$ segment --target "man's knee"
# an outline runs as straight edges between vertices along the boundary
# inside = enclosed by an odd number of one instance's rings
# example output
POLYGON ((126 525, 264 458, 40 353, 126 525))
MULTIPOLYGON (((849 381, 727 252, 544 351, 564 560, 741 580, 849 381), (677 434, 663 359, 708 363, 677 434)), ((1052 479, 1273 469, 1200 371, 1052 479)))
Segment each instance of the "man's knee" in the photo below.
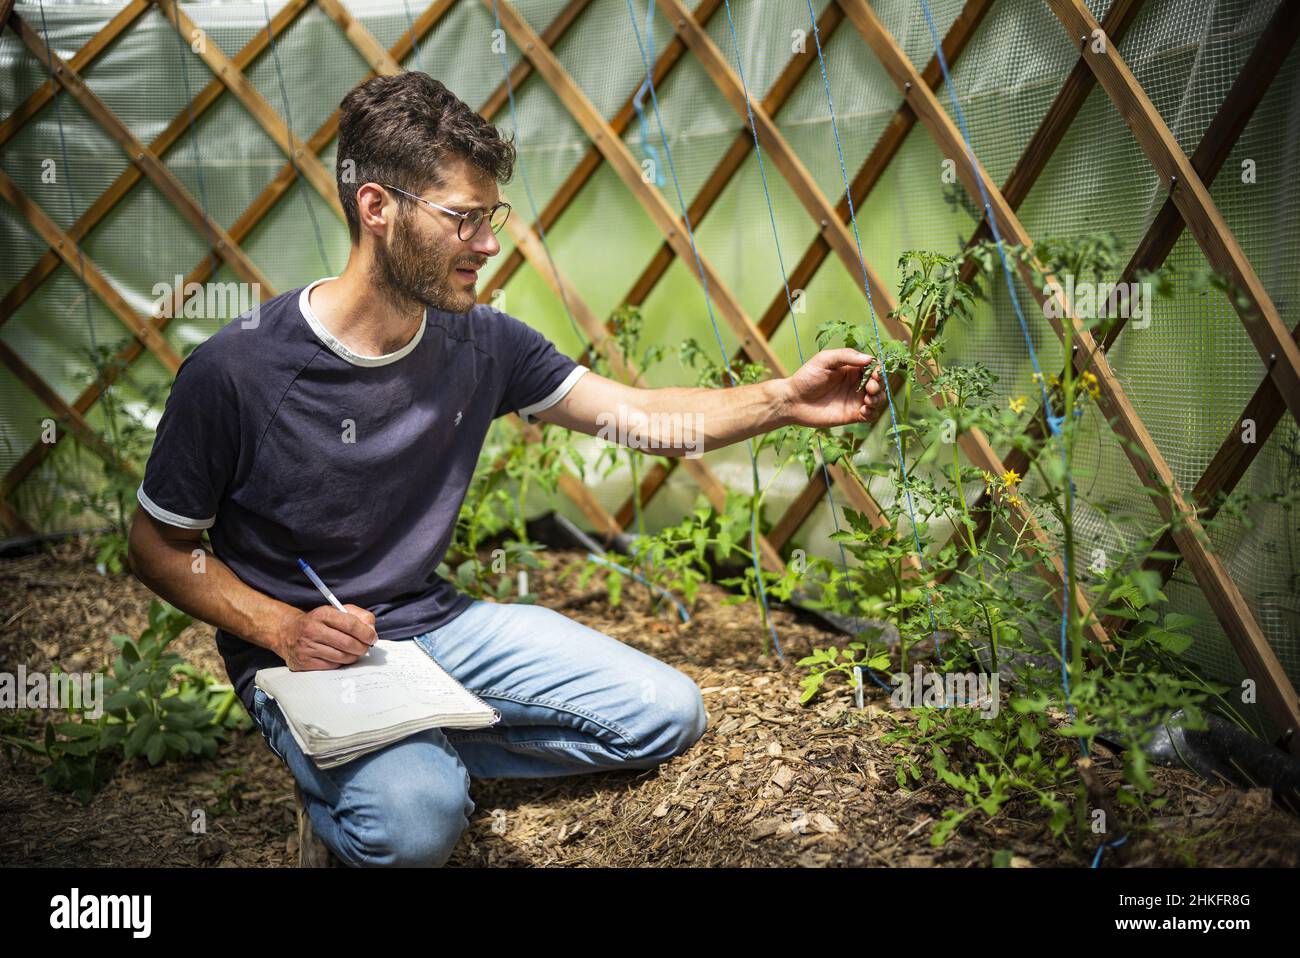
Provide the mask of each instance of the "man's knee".
POLYGON ((368 813, 345 822, 341 831, 351 847, 339 856, 352 863, 365 867, 441 867, 449 859, 468 823, 468 817, 474 806, 468 795, 466 784, 459 775, 453 781, 433 780, 418 782, 393 783, 392 791, 381 805, 368 813))
POLYGON ((652 679, 653 698, 649 706, 658 718, 655 728, 640 752, 640 757, 661 762, 686 751, 701 738, 707 726, 708 717, 700 690, 696 683, 683 673, 673 669, 668 679, 652 679))

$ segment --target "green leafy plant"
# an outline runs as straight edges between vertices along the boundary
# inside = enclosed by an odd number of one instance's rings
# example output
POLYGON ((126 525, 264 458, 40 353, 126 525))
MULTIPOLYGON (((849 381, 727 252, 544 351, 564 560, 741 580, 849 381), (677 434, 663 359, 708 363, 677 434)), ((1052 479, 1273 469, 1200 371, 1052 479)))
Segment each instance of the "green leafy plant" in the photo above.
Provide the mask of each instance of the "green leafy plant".
MULTIPOLYGON (((854 426, 823 436, 824 458, 842 465, 861 482, 881 519, 848 509, 835 539, 857 562, 851 570, 817 557, 798 583, 816 595, 812 603, 845 616, 889 618, 899 629, 897 661, 904 672, 915 649, 938 671, 970 670, 989 676, 1014 675, 1014 689, 994 715, 956 706, 912 708, 883 739, 894 746, 900 788, 931 774, 961 798, 936 826, 931 840, 940 845, 973 813, 994 817, 1010 802, 1031 801, 1043 809, 1057 838, 1081 849, 1096 843, 1085 816, 1091 800, 1071 756, 1092 751, 1100 736, 1120 745, 1126 786, 1114 799, 1136 827, 1156 804, 1142 748, 1164 714, 1180 708, 1196 723, 1205 704, 1226 691, 1198 677, 1181 658, 1190 644, 1191 617, 1169 612, 1156 575, 1141 566, 1169 525, 1137 530, 1124 509, 1086 500, 1073 481, 1081 423, 1098 412, 1099 383, 1086 358, 1046 381, 999 401, 996 377, 979 364, 942 364, 948 322, 973 318, 979 291, 961 280, 958 259, 910 250, 900 258, 899 304, 892 316, 907 332, 907 339, 890 341, 879 360, 892 381, 898 430, 870 447, 875 458, 859 462, 868 430, 854 426), (997 476, 963 462, 961 441, 977 428, 995 448, 1027 452, 1031 476, 1009 469, 997 476), (1112 527, 1114 547, 1104 570, 1082 570, 1076 520, 1084 507, 1112 527), (1087 613, 1072 601, 1062 637, 1059 588, 1034 587, 1037 566, 1054 558, 1065 565, 1067 594, 1087 597, 1087 613), (1025 430, 1031 395, 1046 391, 1059 420, 1055 433, 1038 410, 1038 430, 1025 430), (1104 647, 1090 631, 1105 616, 1131 625, 1104 647), (899 451, 907 469, 906 497, 899 451)), ((1011 257, 1031 265, 1038 278, 1068 274, 1095 281, 1116 269, 1118 242, 1110 236, 1050 240, 1032 250, 1010 249, 1011 257)), ((808 669, 802 701, 810 701, 837 672, 852 679, 857 668, 883 672, 895 661, 877 641, 879 627, 867 624, 845 648, 818 649, 799 663, 808 669)), ((819 346, 836 342, 875 353, 871 327, 839 320, 820 328, 819 346)), ((994 250, 987 246, 973 250, 976 261, 993 270, 994 250)), ((808 438, 795 441, 811 473, 808 438)), ((773 586, 778 595, 790 594, 795 576, 773 586)), ((1073 354, 1068 322, 1064 356, 1073 354)))
POLYGON ((540 488, 553 497, 566 464, 575 465, 580 472, 584 466, 564 431, 542 423, 542 439, 530 444, 522 432, 499 420, 493 423, 461 507, 445 559, 438 567, 437 574, 455 583, 462 591, 479 598, 490 598, 497 601, 535 601, 535 594, 517 595, 517 577, 505 573, 541 567, 536 555, 545 547, 528 540, 525 509, 529 488, 540 488), (500 551, 485 562, 481 553, 487 544, 498 542, 500 551))
POLYGON ((882 672, 890 666, 891 660, 887 647, 876 642, 883 630, 877 625, 858 633, 865 641, 850 642, 847 648, 842 650, 834 646, 824 649, 815 649, 811 655, 802 658, 795 664, 809 669, 809 674, 801 679, 802 693, 800 699, 801 704, 805 704, 820 691, 828 675, 838 672, 848 677, 856 690, 864 668, 882 672))
POLYGON ((109 776, 117 760, 143 757, 152 765, 189 756, 214 758, 227 730, 252 726, 231 685, 219 683, 195 669, 167 647, 192 623, 189 616, 156 599, 150 605, 147 628, 136 638, 116 634, 112 640, 120 651, 109 674, 102 674, 104 689, 103 713, 99 718, 76 721, 74 709, 68 705, 69 720, 45 723, 42 737, 35 742, 12 734, 0 735, 6 747, 39 755, 48 761, 41 778, 53 788, 70 791, 81 801, 88 801, 109 776))
POLYGON ((100 344, 97 350, 86 350, 88 371, 79 375, 85 386, 101 378, 112 383, 100 403, 103 425, 89 437, 72 431, 69 457, 52 456, 54 493, 38 508, 43 522, 49 522, 54 513, 61 510, 72 516, 92 515, 106 527, 92 541, 97 569, 103 574, 120 574, 125 570, 128 545, 128 521, 133 510, 142 467, 153 445, 154 429, 150 422, 151 410, 161 408, 168 384, 160 382, 142 383, 129 364, 121 358, 128 339, 111 344, 100 344))

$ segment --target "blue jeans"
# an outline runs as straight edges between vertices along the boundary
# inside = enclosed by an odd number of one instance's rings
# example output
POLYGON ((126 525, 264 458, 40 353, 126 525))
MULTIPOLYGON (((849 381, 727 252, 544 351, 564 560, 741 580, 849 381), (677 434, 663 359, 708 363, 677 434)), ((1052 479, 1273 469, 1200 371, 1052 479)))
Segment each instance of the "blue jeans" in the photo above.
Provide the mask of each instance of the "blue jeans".
POLYGON ((256 689, 253 717, 271 747, 295 776, 316 833, 344 863, 354 866, 441 866, 449 857, 476 806, 468 794, 470 776, 536 778, 605 770, 650 768, 686 750, 702 736, 708 721, 699 687, 679 670, 544 606, 477 601, 440 629, 413 637, 447 672, 503 715, 496 727, 475 730, 429 729, 335 768, 320 769, 298 747, 277 704, 256 689))

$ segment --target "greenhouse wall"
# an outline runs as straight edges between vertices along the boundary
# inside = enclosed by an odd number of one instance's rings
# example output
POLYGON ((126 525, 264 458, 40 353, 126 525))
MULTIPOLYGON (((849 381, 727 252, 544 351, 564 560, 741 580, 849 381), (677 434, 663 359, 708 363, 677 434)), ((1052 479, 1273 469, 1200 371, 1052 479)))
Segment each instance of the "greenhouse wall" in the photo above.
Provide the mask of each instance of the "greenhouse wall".
MULTIPOLYGON (((200 32, 180 37, 166 3, 17 2, 15 12, 69 63, 114 19, 131 18, 114 40, 78 67, 82 80, 143 144, 182 122, 160 159, 215 223, 232 231, 287 164, 276 134, 228 91, 192 118, 188 105, 215 76, 197 47, 207 42, 231 58, 292 11, 292 19, 242 72, 296 138, 309 144, 372 65, 341 23, 350 15, 385 51, 406 47, 400 67, 431 73, 477 110, 493 100, 492 121, 514 133, 520 153, 515 178, 502 191, 525 224, 558 195, 593 143, 562 98, 535 70, 503 99, 501 45, 492 2, 440 3, 436 24, 411 44, 411 34, 432 9, 424 0, 193 2, 180 7, 200 32)), ((79 442, 58 441, 15 483, 12 477, 58 417, 48 395, 75 406, 107 359, 131 339, 120 318, 66 258, 32 278, 51 246, 23 209, 0 202, 1 260, 0 462, 10 514, 38 533, 83 527, 94 517, 69 510, 65 487, 95 480, 96 464, 79 442)), ((836 28, 814 38, 804 2, 746 0, 727 5, 707 2, 706 35, 740 72, 754 101, 768 97, 789 61, 806 57, 809 65, 774 115, 775 125, 832 205, 898 115, 902 99, 892 78, 856 29, 819 0, 811 8, 836 28), (823 42, 834 127, 814 45, 823 42)), ((694 199, 747 126, 697 57, 686 52, 655 87, 666 151, 650 96, 636 97, 647 75, 639 40, 664 57, 676 33, 661 7, 598 0, 586 4, 551 46, 561 66, 608 124, 635 99, 642 110, 622 131, 623 142, 673 213, 694 199)), ((1194 488, 1269 371, 1227 296, 1182 283, 1118 336, 1107 360, 1183 491, 1194 488)), ((983 3, 978 25, 952 65, 952 79, 973 150, 995 183, 1005 182, 1079 60, 1079 45, 1042 0, 983 3)), ((30 118, 22 113, 49 79, 49 68, 12 28, 0 35, 0 170, 66 235, 134 162, 74 96, 45 97, 30 118)), ((1140 4, 1116 46, 1184 152, 1193 154, 1279 6, 1272 2, 1151 0, 1140 4)), ((1156 218, 1170 191, 1104 89, 1093 87, 1017 212, 1034 239, 1114 232, 1125 262, 1156 218)), ((1300 52, 1291 49, 1209 188, 1210 194, 1289 330, 1295 325, 1300 279, 1300 186, 1286 166, 1300 151, 1300 52)), ((1300 492, 1300 433, 1285 410, 1237 487, 1248 498, 1210 527, 1211 543, 1293 683, 1300 680, 1300 530, 1283 497, 1300 492)), ((755 322, 782 291, 781 279, 822 232, 788 182, 750 151, 694 231, 693 241, 755 322)), ((922 124, 914 124, 856 215, 863 255, 892 290, 903 250, 960 253, 982 219, 982 209, 947 172, 948 157, 922 124)), ((556 269, 602 320, 623 303, 665 240, 642 200, 603 162, 544 236, 556 269)), ((140 178, 80 239, 76 256, 93 265, 136 317, 150 317, 158 284, 191 274, 212 242, 150 178, 140 178)), ((321 194, 297 172, 239 244, 276 293, 339 273, 349 254, 347 227, 321 194)), ((1106 421, 1091 411, 1076 467, 1083 554, 1122 552, 1129 531, 1159 516, 1106 421)), ((1003 400, 1034 392, 1033 367, 1010 295, 997 283, 970 323, 949 328, 946 362, 987 364, 1003 400)), ((741 338, 714 315, 691 262, 678 256, 641 304, 648 341, 676 346, 689 338, 736 356, 741 338)), ((832 254, 800 292, 800 308, 771 335, 772 348, 787 372, 814 350, 820 323, 867 317, 868 304, 853 273, 832 254)), ((586 346, 549 277, 530 260, 483 297, 535 327, 575 358, 586 346)), ((1198 619, 1191 656, 1210 676, 1237 684, 1246 674, 1202 588, 1184 563, 1165 587, 1175 609, 1198 619)), ((112 400, 147 428, 157 421, 172 373, 152 350, 142 350, 112 386, 112 400)), ((919 2, 880 2, 871 7, 918 71, 935 55, 930 28, 919 2)), ((693 476, 678 468, 645 510, 651 528, 676 520, 700 494, 693 476)), ((762 460, 768 523, 781 516, 808 482, 804 471, 762 460)), ((219 310, 169 321, 162 335, 180 357, 240 312, 219 310)), ((832 506, 824 499, 788 544, 818 555, 834 554, 832 506)), ((707 454, 703 461, 729 487, 747 493, 751 468, 742 444, 707 454)), ((1062 368, 1062 347, 1040 310, 1024 314, 1043 370, 1062 368)), ((539 35, 575 5, 564 0, 518 0, 513 6, 539 35)), ((1166 263, 1184 277, 1206 271, 1207 260, 1193 235, 1184 232, 1166 263)), ((630 490, 626 469, 587 484, 604 510, 617 511, 630 490)), ((694 384, 674 354, 646 374, 650 386, 694 384)), ((970 4, 936 0, 929 7, 941 38, 970 4)), ((96 433, 109 435, 101 403, 77 409, 96 433)), ((538 503, 590 527, 582 511, 564 498, 538 503)), ((865 445, 864 458, 891 454, 880 434, 865 445)), ((505 62, 512 70, 522 62, 516 42, 504 40, 505 62)), ((333 140, 320 145, 318 160, 333 175, 333 140)), ((940 82, 935 95, 955 122, 954 99, 940 82)), ((226 263, 210 282, 240 280, 226 263)), ((1092 15, 1107 17, 1108 2, 1089 0, 1092 15)), ((873 491, 885 502, 897 493, 883 483, 873 491)), ((504 231, 501 262, 515 247, 504 231)))

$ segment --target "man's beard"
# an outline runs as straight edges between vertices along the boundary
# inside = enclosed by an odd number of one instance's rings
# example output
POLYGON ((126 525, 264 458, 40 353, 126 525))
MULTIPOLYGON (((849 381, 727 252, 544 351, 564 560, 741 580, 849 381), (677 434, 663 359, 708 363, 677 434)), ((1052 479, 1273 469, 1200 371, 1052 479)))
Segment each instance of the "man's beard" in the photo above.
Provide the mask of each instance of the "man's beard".
MULTIPOLYGON (((453 255, 436 244, 419 246, 410 215, 399 214, 390 248, 376 243, 372 282, 380 294, 401 313, 409 312, 419 304, 454 313, 466 313, 477 302, 474 293, 452 287, 450 279, 453 255)), ((467 266, 478 265, 476 260, 463 263, 467 266)))

